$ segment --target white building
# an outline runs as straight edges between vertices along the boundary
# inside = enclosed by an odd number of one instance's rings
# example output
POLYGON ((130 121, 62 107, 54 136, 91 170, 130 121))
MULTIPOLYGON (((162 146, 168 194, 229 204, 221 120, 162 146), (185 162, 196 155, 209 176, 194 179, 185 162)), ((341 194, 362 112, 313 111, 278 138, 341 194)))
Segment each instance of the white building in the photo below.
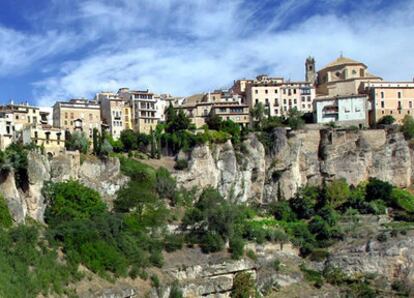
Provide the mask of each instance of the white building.
POLYGON ((314 102, 315 112, 315 119, 317 123, 324 124, 334 122, 340 125, 354 125, 362 127, 368 125, 368 97, 365 95, 348 95, 350 96, 321 97, 317 97, 314 102))

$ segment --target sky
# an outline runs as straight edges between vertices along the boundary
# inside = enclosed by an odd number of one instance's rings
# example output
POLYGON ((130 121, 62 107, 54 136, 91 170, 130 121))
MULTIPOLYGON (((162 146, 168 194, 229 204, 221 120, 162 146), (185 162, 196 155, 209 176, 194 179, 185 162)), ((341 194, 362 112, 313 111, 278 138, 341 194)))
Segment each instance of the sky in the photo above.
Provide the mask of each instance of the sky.
POLYGON ((304 80, 304 61, 310 55, 315 57, 318 70, 341 54, 365 63, 371 72, 388 80, 412 81, 414 74, 414 0, 182 0, 0 0, 0 103, 25 101, 42 106, 51 106, 55 101, 82 97, 91 98, 99 91, 116 91, 122 87, 183 96, 231 86, 233 81, 242 78, 252 78, 262 73, 294 80, 304 80))

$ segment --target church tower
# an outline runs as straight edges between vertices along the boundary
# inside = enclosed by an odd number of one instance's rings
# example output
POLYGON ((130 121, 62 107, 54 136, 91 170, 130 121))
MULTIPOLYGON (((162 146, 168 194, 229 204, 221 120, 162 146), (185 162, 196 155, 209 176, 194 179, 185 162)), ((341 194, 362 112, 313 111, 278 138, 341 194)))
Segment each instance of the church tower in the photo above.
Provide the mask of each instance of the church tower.
POLYGON ((309 56, 306 60, 305 65, 306 74, 305 76, 306 82, 308 82, 314 84, 316 83, 316 78, 317 78, 315 66, 315 60, 313 57, 309 56))

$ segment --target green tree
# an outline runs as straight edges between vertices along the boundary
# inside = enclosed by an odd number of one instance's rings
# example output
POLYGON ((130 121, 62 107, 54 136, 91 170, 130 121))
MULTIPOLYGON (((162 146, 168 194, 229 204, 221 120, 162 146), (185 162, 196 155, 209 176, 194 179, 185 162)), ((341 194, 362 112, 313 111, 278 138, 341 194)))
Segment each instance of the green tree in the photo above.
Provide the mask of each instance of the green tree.
POLYGON ((123 130, 121 133, 120 139, 121 141, 124 146, 125 151, 129 152, 128 151, 137 149, 137 140, 136 135, 134 131, 130 129, 126 129, 128 130, 123 130))
POLYGON ((113 152, 113 148, 110 142, 107 138, 105 138, 99 147, 99 155, 102 157, 106 157, 111 153, 113 152))
POLYGON ((101 145, 99 132, 97 128, 94 128, 93 131, 93 151, 95 155, 99 155, 100 151, 100 145, 101 145))
POLYGON ((234 279, 233 286, 233 288, 230 296, 233 298, 250 298, 255 297, 256 291, 255 286, 255 282, 252 277, 250 273, 242 272, 241 273, 237 273, 234 279))
POLYGON ((392 115, 387 115, 383 117, 378 121, 378 124, 383 125, 389 125, 393 124, 396 120, 395 119, 392 115))
POLYGON ((68 182, 50 183, 44 186, 43 192, 48 201, 47 208, 45 212, 45 221, 54 225, 76 219, 83 219, 92 217, 103 214, 106 210, 106 205, 101 199, 99 193, 83 185, 76 181, 66 181, 68 182))
POLYGON ((401 129, 404 135, 407 139, 411 139, 414 138, 414 120, 410 115, 406 115, 403 119, 401 129))
POLYGON ((256 104, 255 105, 251 110, 251 116, 252 116, 254 121, 255 127, 257 130, 261 130, 263 121, 265 118, 265 109, 264 105, 260 102, 256 104))
POLYGON ((303 115, 303 113, 299 111, 295 106, 294 108, 290 109, 288 113, 287 123, 289 127, 295 130, 303 128, 305 124, 305 122, 302 117, 303 115))
POLYGON ((65 145, 68 150, 78 150, 82 153, 86 154, 88 152, 89 146, 89 142, 88 138, 84 132, 83 132, 76 131, 71 134, 69 139, 66 139, 66 141, 65 145))
POLYGON ((211 113, 207 116, 206 123, 209 129, 216 130, 221 130, 222 126, 222 118, 218 115, 211 113))
POLYGON ((326 201, 331 207, 335 209, 345 203, 349 198, 351 194, 349 186, 344 178, 342 178, 334 180, 326 185, 325 186, 325 197, 326 201))
POLYGON ((294 198, 289 201, 290 206, 297 216, 299 218, 310 219, 315 213, 315 207, 318 201, 319 193, 319 188, 312 186, 305 186, 298 191, 294 198))
POLYGON ((387 182, 382 181, 376 178, 370 178, 366 187, 366 200, 370 201, 377 200, 381 200, 385 202, 390 202, 391 193, 393 188, 392 185, 387 182))

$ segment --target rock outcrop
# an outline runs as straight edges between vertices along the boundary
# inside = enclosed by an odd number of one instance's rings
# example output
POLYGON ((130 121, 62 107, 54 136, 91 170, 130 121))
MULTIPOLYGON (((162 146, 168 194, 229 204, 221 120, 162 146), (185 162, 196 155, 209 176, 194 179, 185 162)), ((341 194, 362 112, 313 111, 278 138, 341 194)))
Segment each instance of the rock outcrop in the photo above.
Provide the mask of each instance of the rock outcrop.
POLYGON ((121 174, 119 160, 115 158, 110 158, 106 160, 95 159, 86 161, 81 164, 80 160, 80 156, 78 152, 69 152, 57 156, 49 161, 45 156, 33 151, 28 153, 27 183, 22 189, 17 187, 13 171, 3 174, 0 181, 0 192, 6 200, 13 218, 17 222, 23 222, 27 216, 36 220, 42 223, 46 204, 42 191, 45 182, 49 181, 60 182, 71 179, 78 180, 87 186, 99 192, 105 201, 110 205, 117 190, 121 188, 129 179, 121 174))
POLYGON ((325 180, 344 178, 351 184, 355 185, 371 177, 376 177, 400 187, 410 186, 414 176, 414 154, 401 132, 390 130, 333 130, 329 129, 319 130, 288 131, 284 128, 276 128, 271 135, 272 145, 266 154, 262 145, 253 134, 240 146, 240 150, 236 151, 230 142, 217 145, 211 149, 206 145, 196 147, 189 156, 189 169, 175 172, 178 185, 188 188, 197 187, 201 189, 207 186, 216 187, 226 198, 244 202, 248 201, 266 203, 283 198, 292 198, 299 188, 305 185, 319 185, 325 180))

